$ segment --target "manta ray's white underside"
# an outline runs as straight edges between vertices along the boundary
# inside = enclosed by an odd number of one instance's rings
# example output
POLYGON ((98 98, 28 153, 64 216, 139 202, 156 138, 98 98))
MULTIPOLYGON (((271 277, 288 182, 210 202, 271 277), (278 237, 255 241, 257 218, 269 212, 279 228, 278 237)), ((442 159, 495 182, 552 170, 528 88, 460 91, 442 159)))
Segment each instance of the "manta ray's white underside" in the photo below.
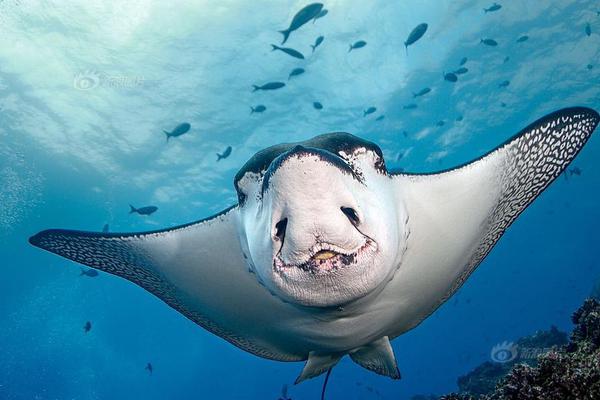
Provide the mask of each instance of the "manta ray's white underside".
POLYGON ((488 253, 510 224, 570 163, 586 142, 598 123, 599 117, 595 111, 583 108, 572 108, 556 112, 532 124, 511 140, 482 158, 458 168, 435 174, 424 175, 387 173, 387 183, 393 187, 397 202, 406 209, 406 221, 389 221, 407 226, 402 263, 387 284, 378 292, 340 308, 317 310, 285 302, 262 286, 250 270, 240 242, 240 217, 237 205, 213 217, 187 225, 161 231, 129 234, 95 233, 49 229, 30 238, 32 244, 75 261, 127 279, 149 291, 196 323, 247 351, 265 358, 286 361, 309 360, 301 379, 317 375, 333 365, 343 355, 350 354, 356 362, 378 373, 398 377, 389 340, 416 326, 454 293, 488 253))

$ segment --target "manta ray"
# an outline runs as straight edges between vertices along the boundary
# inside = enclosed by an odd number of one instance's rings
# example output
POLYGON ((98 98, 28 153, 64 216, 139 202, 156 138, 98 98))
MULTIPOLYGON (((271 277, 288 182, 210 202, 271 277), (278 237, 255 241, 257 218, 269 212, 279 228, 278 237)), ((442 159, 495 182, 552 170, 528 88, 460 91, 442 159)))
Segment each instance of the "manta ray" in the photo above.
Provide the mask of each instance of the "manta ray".
POLYGON ((43 231, 30 238, 31 244, 74 261, 124 278, 144 288, 197 324, 242 349, 260 357, 281 361, 306 361, 296 383, 329 371, 346 355, 361 366, 376 373, 396 379, 401 377, 390 341, 418 325, 453 295, 482 261, 511 224, 540 193, 561 174, 586 143, 599 122, 599 113, 584 107, 562 109, 541 118, 492 151, 472 162, 436 173, 417 174, 388 170, 381 149, 374 143, 346 133, 328 133, 303 142, 274 145, 257 153, 239 170, 234 180, 238 203, 213 216, 169 229, 137 233, 87 232, 57 229, 43 231))

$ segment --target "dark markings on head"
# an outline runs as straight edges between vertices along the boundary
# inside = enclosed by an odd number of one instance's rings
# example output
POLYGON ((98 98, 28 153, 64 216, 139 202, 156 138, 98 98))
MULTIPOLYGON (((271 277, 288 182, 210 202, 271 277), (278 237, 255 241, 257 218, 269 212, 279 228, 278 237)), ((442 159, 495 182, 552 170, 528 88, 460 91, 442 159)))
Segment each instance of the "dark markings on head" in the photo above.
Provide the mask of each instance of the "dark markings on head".
MULTIPOLYGON (((289 151, 299 145, 305 148, 310 148, 310 151, 321 150, 337 155, 341 152, 352 154, 357 148, 364 148, 374 152, 378 157, 374 166, 379 172, 387 173, 382 151, 375 143, 360 138, 348 133, 340 132, 334 132, 317 136, 307 141, 292 143, 285 143, 272 146, 258 152, 239 170, 234 179, 234 185, 237 191, 240 205, 243 205, 246 196, 240 188, 239 183, 246 173, 254 173, 259 174, 264 173, 268 170, 271 163, 281 155, 289 151)), ((353 175, 356 175, 353 169, 353 175)))

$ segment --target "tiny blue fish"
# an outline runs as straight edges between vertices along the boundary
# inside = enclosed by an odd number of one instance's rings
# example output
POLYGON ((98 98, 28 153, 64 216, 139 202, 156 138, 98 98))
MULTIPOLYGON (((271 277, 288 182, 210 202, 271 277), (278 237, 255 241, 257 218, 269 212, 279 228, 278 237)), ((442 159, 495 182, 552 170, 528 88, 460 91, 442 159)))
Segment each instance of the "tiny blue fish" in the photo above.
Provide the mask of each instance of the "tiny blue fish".
POLYGON ((349 48, 348 52, 350 52, 355 49, 359 49, 365 47, 367 43, 367 42, 363 40, 360 40, 350 45, 349 48))

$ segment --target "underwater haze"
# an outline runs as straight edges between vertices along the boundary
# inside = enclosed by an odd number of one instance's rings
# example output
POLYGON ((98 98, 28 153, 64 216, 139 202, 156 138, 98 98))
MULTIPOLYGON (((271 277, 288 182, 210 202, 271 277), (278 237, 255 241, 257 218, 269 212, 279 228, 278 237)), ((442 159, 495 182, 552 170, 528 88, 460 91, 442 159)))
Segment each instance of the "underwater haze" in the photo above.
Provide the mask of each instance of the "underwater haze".
MULTIPOLYGON (((596 1, 499 1, 500 8, 489 11, 494 1, 390 1, 324 0, 326 14, 292 31, 284 45, 282 33, 308 1, 179 0, 84 1, 0 0, 0 399, 278 399, 285 384, 291 399, 319 399, 323 377, 292 385, 304 364, 270 361, 248 354, 206 331, 134 284, 100 271, 97 276, 88 269, 30 246, 28 237, 50 227, 113 232, 147 231, 183 224, 212 215, 238 202, 233 183, 234 175, 254 153, 273 144, 306 140, 321 133, 346 131, 380 145, 389 168, 413 172, 431 172, 450 168, 485 154, 540 117, 564 107, 583 106, 600 111, 600 4, 596 1), (412 31, 425 22, 426 31, 407 47, 412 31)), ((373 374, 344 358, 333 371, 327 389, 327 399, 408 399, 418 394, 442 394, 457 390, 456 379, 488 359, 494 346, 554 326, 569 333, 570 317, 600 278, 600 265, 597 258, 600 184, 600 139, 596 133, 563 175, 515 222, 465 285, 424 323, 392 342, 402 379, 397 381, 373 374)))

